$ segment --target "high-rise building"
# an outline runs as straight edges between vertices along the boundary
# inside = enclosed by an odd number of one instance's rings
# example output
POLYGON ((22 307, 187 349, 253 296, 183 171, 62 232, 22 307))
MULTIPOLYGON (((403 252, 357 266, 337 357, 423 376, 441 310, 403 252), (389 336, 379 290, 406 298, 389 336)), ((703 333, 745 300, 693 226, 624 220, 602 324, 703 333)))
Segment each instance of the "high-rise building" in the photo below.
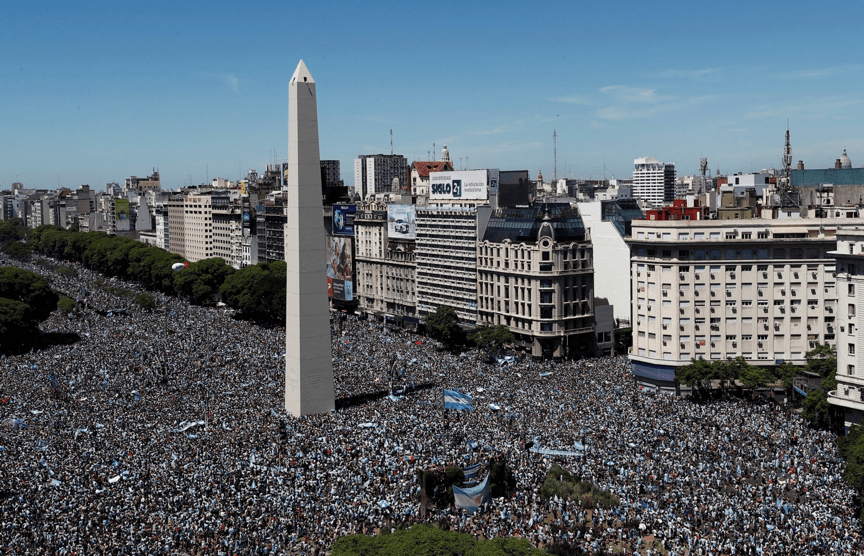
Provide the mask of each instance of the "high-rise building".
POLYGON ((406 158, 401 155, 374 154, 376 155, 362 155, 357 157, 354 162, 355 186, 355 193, 364 201, 370 194, 392 191, 393 179, 399 179, 400 188, 405 187, 408 176, 408 163, 406 158))
POLYGON ((661 206, 666 202, 671 202, 675 195, 676 173, 674 163, 664 163, 655 158, 648 157, 634 159, 632 197, 649 202, 656 206, 661 206))
POLYGON ((167 211, 168 219, 168 227, 170 238, 166 247, 171 252, 186 257, 185 237, 185 193, 179 193, 169 198, 167 211))
POLYGON ((836 375, 837 389, 828 393, 828 402, 843 412, 846 432, 851 426, 864 424, 864 338, 861 333, 864 328, 864 230, 845 228, 837 229, 837 249, 830 254, 836 262, 837 298, 837 322, 830 325, 830 332, 839 334, 836 344, 837 370, 836 375))
POLYGON ((632 234, 630 238, 633 340, 630 356, 634 376, 638 379, 674 389, 675 368, 689 364, 692 359, 725 360, 740 356, 753 365, 773 365, 786 361, 803 366, 806 353, 818 344, 834 345, 837 341, 837 293, 834 261, 829 253, 835 250, 837 224, 862 225, 864 221, 807 219, 679 220, 640 220, 632 222, 632 234))
POLYGON ((481 235, 490 213, 489 205, 477 207, 416 207, 416 246, 415 250, 417 285, 416 289, 417 313, 422 320, 440 306, 448 306, 454 309, 460 320, 467 323, 475 323, 477 319, 477 253, 478 227, 481 235))

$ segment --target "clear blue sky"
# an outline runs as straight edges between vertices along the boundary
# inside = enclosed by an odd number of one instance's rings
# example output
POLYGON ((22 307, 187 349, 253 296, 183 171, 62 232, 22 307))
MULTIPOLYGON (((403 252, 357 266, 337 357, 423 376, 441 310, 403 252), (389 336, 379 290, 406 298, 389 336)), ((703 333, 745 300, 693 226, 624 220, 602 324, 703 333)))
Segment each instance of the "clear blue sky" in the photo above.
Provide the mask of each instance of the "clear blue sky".
POLYGON ((17 180, 30 187, 95 186, 160 169, 164 187, 173 188, 219 176, 233 180, 287 154, 288 80, 302 57, 317 82, 321 157, 340 160, 346 185, 353 185, 353 159, 359 154, 389 152, 391 128, 395 151, 414 161, 446 143, 457 166, 492 167, 553 174, 553 128, 558 130, 558 177, 629 177, 635 157, 652 156, 677 165, 679 175, 697 173, 700 156, 707 156, 712 172, 746 172, 780 166, 786 121, 790 120, 794 162, 802 158, 808 168, 830 167, 845 147, 855 167, 864 165, 864 66, 860 36, 864 7, 862 2, 533 2, 502 0, 491 2, 211 2, 23 2, 6 0, 0 10, 0 189, 17 180))

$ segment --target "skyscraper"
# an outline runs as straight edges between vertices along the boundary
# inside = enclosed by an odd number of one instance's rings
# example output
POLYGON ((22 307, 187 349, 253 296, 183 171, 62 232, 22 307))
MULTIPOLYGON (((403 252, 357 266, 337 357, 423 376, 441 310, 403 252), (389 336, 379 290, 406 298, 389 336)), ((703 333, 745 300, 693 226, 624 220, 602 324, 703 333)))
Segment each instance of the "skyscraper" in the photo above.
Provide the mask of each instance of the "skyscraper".
POLYGON ((650 157, 642 157, 634 160, 633 184, 632 189, 632 197, 637 198, 650 202, 656 206, 663 206, 664 202, 671 202, 674 198, 675 192, 676 172, 674 163, 662 163, 658 159, 650 157))
POLYGON ((321 179, 317 116, 316 83, 301 59, 290 81, 289 94, 288 174, 286 188, 285 260, 287 265, 286 311, 285 398, 285 410, 295 416, 325 412, 335 408, 326 276, 325 233, 322 220, 321 179))
POLYGON ((355 180, 355 192, 359 195, 361 200, 365 200, 370 194, 392 191, 393 179, 398 177, 400 188, 405 187, 409 174, 409 166, 404 156, 395 154, 377 154, 373 155, 360 155, 354 160, 355 180))

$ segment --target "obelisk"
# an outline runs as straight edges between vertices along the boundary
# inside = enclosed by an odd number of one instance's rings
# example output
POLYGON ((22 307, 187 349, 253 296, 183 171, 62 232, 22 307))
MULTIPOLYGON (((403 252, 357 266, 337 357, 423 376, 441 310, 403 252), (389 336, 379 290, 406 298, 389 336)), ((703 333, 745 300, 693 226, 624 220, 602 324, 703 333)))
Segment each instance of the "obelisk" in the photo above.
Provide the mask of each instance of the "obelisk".
POLYGON ((326 271, 325 234, 323 222, 316 91, 316 83, 301 59, 290 81, 289 108, 288 163, 285 239, 285 258, 287 266, 285 384, 285 410, 295 416, 326 412, 335 408, 326 271))

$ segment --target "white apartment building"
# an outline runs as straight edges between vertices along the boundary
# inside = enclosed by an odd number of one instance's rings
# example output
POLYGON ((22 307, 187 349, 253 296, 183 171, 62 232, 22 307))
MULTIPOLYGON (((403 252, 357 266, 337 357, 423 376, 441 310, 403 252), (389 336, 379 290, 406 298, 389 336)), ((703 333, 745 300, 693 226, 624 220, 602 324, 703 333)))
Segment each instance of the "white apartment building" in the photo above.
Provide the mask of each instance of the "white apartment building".
POLYGON ((168 205, 168 232, 169 238, 166 245, 166 249, 173 253, 186 257, 185 240, 185 194, 177 194, 169 198, 168 205))
POLYGON ((837 249, 830 254, 836 261, 837 300, 839 333, 836 344, 837 366, 837 390, 828 393, 828 403, 843 410, 846 433, 852 425, 861 425, 864 420, 864 345, 861 332, 864 327, 864 228, 844 226, 837 230, 837 249))
POLYGON ((676 173, 674 163, 664 163, 655 158, 650 157, 634 158, 634 166, 632 192, 632 197, 651 203, 656 206, 662 206, 665 202, 672 201, 675 197, 676 173))
POLYGON ((453 307, 462 322, 475 323, 477 319, 477 257, 478 219, 482 230, 484 218, 488 222, 490 210, 488 206, 475 208, 459 207, 416 207, 416 238, 417 314, 422 320, 440 306, 453 307))
POLYGON ((210 194, 189 194, 186 198, 184 203, 185 231, 185 258, 190 262, 195 262, 215 256, 213 233, 213 220, 212 199, 210 194))
MULTIPOLYGON (((633 221, 630 239, 633 340, 630 357, 635 378, 670 387, 674 385, 675 369, 688 364, 692 359, 723 360, 741 356, 751 364, 774 365, 784 361, 804 365, 806 352, 819 344, 835 345, 838 295, 834 273, 835 262, 829 253, 835 250, 837 221, 810 219, 756 220, 713 220, 633 221)), ((843 220, 844 225, 864 224, 864 220, 855 221, 843 220)))
POLYGON ((170 232, 168 222, 168 210, 167 209, 159 209, 156 211, 155 220, 156 246, 169 251, 170 239, 170 232))

